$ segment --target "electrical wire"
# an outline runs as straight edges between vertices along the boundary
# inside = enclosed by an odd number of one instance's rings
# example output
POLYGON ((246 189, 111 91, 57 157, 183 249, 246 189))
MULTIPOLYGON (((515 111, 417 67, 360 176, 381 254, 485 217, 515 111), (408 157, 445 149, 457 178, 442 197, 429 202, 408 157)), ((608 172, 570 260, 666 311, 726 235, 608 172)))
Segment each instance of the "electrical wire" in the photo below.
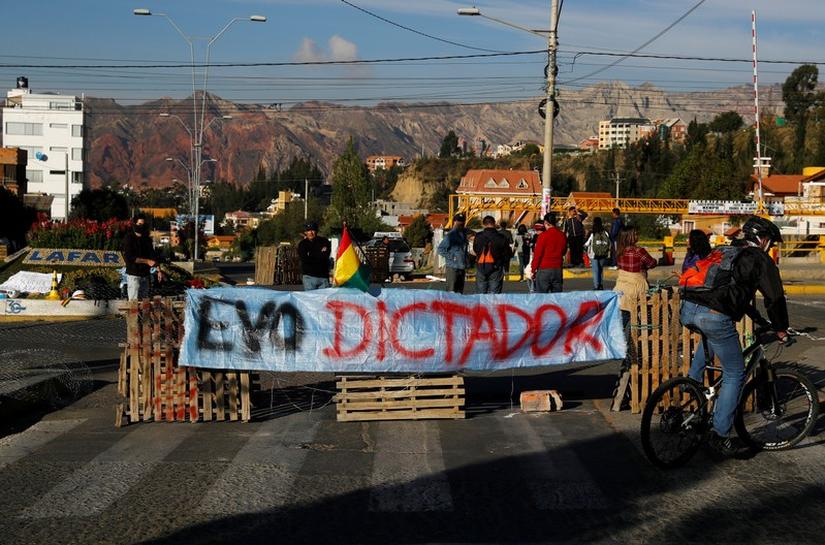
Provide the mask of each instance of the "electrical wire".
POLYGON ((150 68, 200 68, 239 67, 315 66, 336 65, 348 65, 394 63, 417 61, 462 59, 545 54, 546 50, 531 50, 529 51, 518 51, 454 55, 369 59, 310 61, 253 62, 212 63, 206 64, 202 63, 176 64, 113 64, 109 65, 103 64, 92 65, 86 64, 39 64, 5 63, 0 64, 0 68, 70 68, 74 69, 81 68, 91 69, 98 68, 139 68, 143 69, 150 68))
POLYGON ((583 76, 561 83, 570 83, 584 79, 586 79, 605 71, 620 63, 631 55, 637 53, 655 41, 678 24, 687 17, 694 11, 704 4, 706 0, 700 0, 698 2, 682 15, 664 29, 635 49, 628 55, 621 57, 608 65, 583 76))
POLYGON ((413 33, 428 38, 444 43, 467 49, 479 51, 499 53, 503 51, 483 48, 468 45, 447 39, 441 38, 412 28, 401 24, 386 18, 346 0, 339 0, 343 3, 370 16, 396 27, 413 33))

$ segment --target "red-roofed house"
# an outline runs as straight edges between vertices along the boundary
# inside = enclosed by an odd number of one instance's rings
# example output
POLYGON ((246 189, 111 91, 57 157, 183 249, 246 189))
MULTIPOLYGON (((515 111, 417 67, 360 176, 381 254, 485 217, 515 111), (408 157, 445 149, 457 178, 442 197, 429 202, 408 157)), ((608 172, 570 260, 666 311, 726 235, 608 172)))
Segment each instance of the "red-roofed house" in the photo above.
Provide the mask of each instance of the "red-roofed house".
POLYGON ((461 180, 456 192, 462 194, 513 195, 540 195, 542 190, 541 182, 538 171, 526 170, 469 170, 461 180))
MULTIPOLYGON (((805 177, 800 174, 793 174, 789 175, 781 174, 773 174, 766 177, 762 180, 763 193, 766 198, 774 197, 781 198, 789 196, 797 196, 802 194, 802 182, 805 177)), ((758 182, 756 177, 752 175, 752 193, 755 195, 758 190, 758 182)))

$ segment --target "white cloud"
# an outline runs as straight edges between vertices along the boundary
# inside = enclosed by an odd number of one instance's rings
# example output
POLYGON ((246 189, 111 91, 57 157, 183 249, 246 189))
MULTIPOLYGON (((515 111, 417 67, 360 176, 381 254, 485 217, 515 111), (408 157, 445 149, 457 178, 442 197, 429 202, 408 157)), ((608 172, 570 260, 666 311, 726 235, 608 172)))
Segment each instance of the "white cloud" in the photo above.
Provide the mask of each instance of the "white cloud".
MULTIPOLYGON (((297 62, 318 62, 353 61, 359 59, 358 46, 354 43, 336 34, 329 38, 326 49, 322 48, 312 39, 308 37, 303 38, 294 58, 297 62)), ((349 64, 342 67, 349 76, 368 77, 371 73, 370 67, 362 64, 349 64)))
POLYGON ((304 37, 302 40, 298 50, 294 56, 295 60, 302 62, 348 61, 358 60, 358 48, 356 44, 338 35, 333 35, 328 42, 328 50, 323 50, 312 38, 304 37))
POLYGON ((298 50, 294 56, 294 59, 299 62, 319 62, 325 60, 323 57, 323 53, 317 45, 315 41, 307 37, 304 37, 298 50))
POLYGON ((357 46, 353 43, 337 35, 333 35, 329 40, 330 57, 334 60, 356 60, 358 57, 358 53, 357 46))

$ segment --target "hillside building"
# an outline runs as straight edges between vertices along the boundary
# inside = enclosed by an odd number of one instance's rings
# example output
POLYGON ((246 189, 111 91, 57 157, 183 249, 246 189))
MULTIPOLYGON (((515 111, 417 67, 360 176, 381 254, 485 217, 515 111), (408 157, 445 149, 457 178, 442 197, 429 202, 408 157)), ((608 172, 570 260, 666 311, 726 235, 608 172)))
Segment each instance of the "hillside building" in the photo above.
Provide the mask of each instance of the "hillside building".
POLYGON ((678 143, 683 143, 687 135, 687 125, 679 118, 667 118, 669 119, 657 120, 654 122, 660 140, 678 143))
POLYGON ((25 150, 17 148, 0 148, 0 187, 3 187, 19 197, 23 197, 27 190, 26 176, 27 154, 25 150))
POLYGON ((28 162, 26 168, 27 192, 52 195, 51 218, 61 220, 67 218, 70 211, 71 199, 83 189, 85 166, 84 110, 83 101, 74 96, 48 93, 33 94, 28 86, 28 78, 19 77, 15 89, 8 91, 2 110, 2 146, 17 147, 27 152, 28 162))
POLYGON ((598 150, 606 150, 614 148, 624 148, 628 145, 653 134, 657 127, 649 120, 645 118, 615 118, 605 121, 599 121, 598 150))
POLYGON ((366 161, 367 167, 370 172, 374 172, 381 169, 388 170, 395 166, 404 167, 404 162, 402 156, 384 155, 372 155, 367 157, 366 161))

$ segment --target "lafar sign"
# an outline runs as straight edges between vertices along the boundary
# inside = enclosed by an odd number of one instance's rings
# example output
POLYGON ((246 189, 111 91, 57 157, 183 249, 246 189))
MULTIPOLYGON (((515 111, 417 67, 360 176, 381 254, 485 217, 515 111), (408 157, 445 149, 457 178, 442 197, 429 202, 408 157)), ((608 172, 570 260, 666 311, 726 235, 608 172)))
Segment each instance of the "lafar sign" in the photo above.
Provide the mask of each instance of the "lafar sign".
POLYGON ((126 266, 121 252, 108 250, 64 249, 41 248, 35 248, 27 256, 22 263, 32 265, 66 265, 100 267, 113 267, 118 268, 126 266))

